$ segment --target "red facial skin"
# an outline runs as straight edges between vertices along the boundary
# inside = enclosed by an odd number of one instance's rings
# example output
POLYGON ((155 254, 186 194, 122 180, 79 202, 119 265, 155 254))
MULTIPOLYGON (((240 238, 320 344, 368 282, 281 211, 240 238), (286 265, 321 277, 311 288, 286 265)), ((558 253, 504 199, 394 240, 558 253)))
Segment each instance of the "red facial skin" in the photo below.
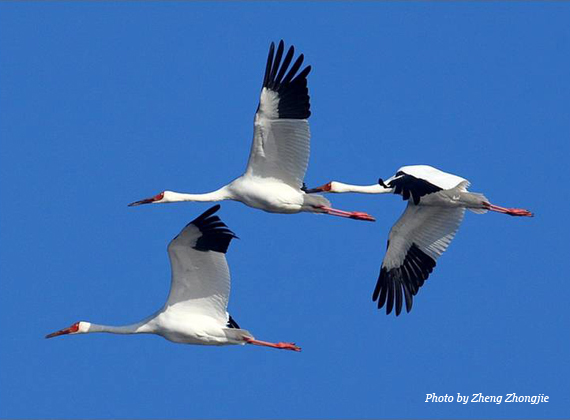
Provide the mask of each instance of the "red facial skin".
POLYGON ((330 191, 332 188, 332 183, 330 182, 320 187, 321 191, 326 192, 330 191))
POLYGON ((128 206, 136 206, 138 205, 151 203, 153 202, 162 200, 164 197, 164 192, 162 192, 153 197, 141 200, 128 204, 128 206))
POLYGON ((79 330, 79 322, 76 322, 71 326, 50 334, 46 335, 45 339, 46 338, 50 338, 62 335, 73 333, 77 333, 79 330))

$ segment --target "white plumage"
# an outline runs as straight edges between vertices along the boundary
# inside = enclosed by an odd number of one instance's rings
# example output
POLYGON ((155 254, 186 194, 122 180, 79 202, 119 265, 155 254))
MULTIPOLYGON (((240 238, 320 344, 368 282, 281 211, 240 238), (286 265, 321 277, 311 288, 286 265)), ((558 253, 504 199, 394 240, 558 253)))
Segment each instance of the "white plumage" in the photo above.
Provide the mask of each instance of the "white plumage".
POLYGON ((434 260, 443 254, 454 237, 464 216, 465 209, 460 207, 455 208, 435 207, 416 205, 409 203, 405 211, 391 229, 388 237, 389 245, 382 264, 388 270, 401 266, 407 251, 413 243, 434 260))
POLYGON ((484 213, 490 210, 514 216, 532 216, 531 212, 523 209, 505 208, 491 204, 483 194, 467 192, 469 181, 456 175, 449 174, 427 165, 415 165, 401 167, 395 174, 384 182, 381 178, 377 184, 362 186, 346 184, 334 181, 317 188, 307 190, 308 193, 319 192, 341 193, 352 192, 372 194, 393 193, 401 195, 404 200, 409 200, 405 211, 390 231, 387 249, 373 295, 373 300, 378 302, 379 309, 386 305, 387 315, 395 308, 396 315, 400 314, 404 301, 408 312, 412 309, 413 299, 435 266, 437 260, 448 247, 455 235, 464 217, 465 208, 477 213, 484 213))
POLYGON ((270 179, 286 184, 300 191, 303 184, 303 180, 308 166, 310 150, 310 137, 308 120, 284 120, 272 119, 258 111, 256 115, 254 139, 245 175, 253 178, 270 179))
POLYGON ((82 321, 76 323, 69 327, 47 335, 46 338, 69 334, 104 332, 120 334, 156 334, 177 343, 208 345, 252 344, 290 350, 301 351, 294 343, 273 343, 256 340, 250 332, 239 328, 227 311, 230 289, 230 276, 225 254, 231 241, 235 236, 219 218, 213 214, 221 207, 217 204, 187 225, 169 244, 168 251, 171 264, 172 275, 170 292, 166 303, 159 311, 137 323, 120 327, 100 325, 82 321))
POLYGON ((203 194, 187 194, 168 191, 164 191, 152 197, 131 203, 130 206, 152 203, 158 204, 185 201, 209 201, 232 200, 240 201, 248 206, 275 213, 291 213, 306 212, 321 213, 361 220, 374 221, 374 217, 362 212, 347 212, 332 208, 330 202, 322 196, 307 196, 303 190, 303 182, 308 165, 310 150, 310 132, 308 120, 311 113, 307 82, 310 66, 300 70, 304 58, 302 53, 291 66, 295 50, 291 46, 283 58, 285 44, 281 40, 276 51, 273 42, 270 47, 258 108, 254 120, 254 134, 247 166, 244 174, 216 191, 203 194))
MULTIPOLYGON (((185 227, 178 236, 173 239, 168 246, 168 253, 171 265, 171 287, 165 307, 169 309, 183 312, 189 316, 207 316, 213 319, 218 323, 225 325, 228 320, 227 309, 230 291, 230 275, 228 265, 224 253, 211 250, 199 250, 195 247, 198 240, 203 234, 193 221, 185 227)), ((231 232, 223 230, 215 235, 228 242, 233 236, 231 232)))
POLYGON ((402 172, 406 174, 411 175, 419 179, 425 180, 442 189, 451 189, 460 185, 458 184, 464 183, 465 188, 468 188, 470 184, 467 180, 459 176, 444 172, 436 168, 426 165, 413 165, 409 166, 405 166, 400 168, 397 172, 402 172))

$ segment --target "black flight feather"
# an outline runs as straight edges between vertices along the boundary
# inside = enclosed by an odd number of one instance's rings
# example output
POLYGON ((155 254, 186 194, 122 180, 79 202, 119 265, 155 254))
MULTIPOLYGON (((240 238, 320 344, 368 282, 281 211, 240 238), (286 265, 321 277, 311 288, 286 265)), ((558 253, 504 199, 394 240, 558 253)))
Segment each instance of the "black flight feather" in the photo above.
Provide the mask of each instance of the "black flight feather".
POLYGON ((414 204, 418 205, 421 197, 441 190, 443 189, 425 180, 412 176, 401 171, 397 171, 395 179, 391 180, 388 184, 389 188, 394 188, 394 194, 401 194, 404 200, 408 200, 412 196, 414 204))
POLYGON ((228 321, 226 325, 229 329, 230 328, 240 329, 240 328, 236 321, 229 315, 229 317, 228 321))
POLYGON ((397 317, 402 310, 403 302, 405 299, 407 313, 411 311, 413 303, 413 296, 415 296, 423 285, 436 265, 435 260, 424 252, 413 242, 406 254, 404 260, 400 266, 388 270, 383 266, 380 271, 376 286, 373 293, 373 301, 377 301, 379 309, 386 305, 386 314, 390 314, 394 308, 395 303, 395 313, 397 317))
POLYGON ((310 99, 307 86, 307 77, 311 69, 310 65, 306 67, 298 74, 297 73, 301 66, 304 58, 303 53, 299 56, 289 70, 288 69, 294 55, 294 47, 290 47, 282 63, 281 61, 284 50, 284 44, 281 40, 275 53, 275 43, 271 44, 270 48, 264 76, 263 87, 277 93, 279 98, 277 109, 278 115, 280 119, 306 119, 311 115, 310 110, 310 99))
POLYGON ((295 47, 291 46, 288 51, 284 60, 281 66, 281 69, 275 79, 276 86, 280 84, 287 69, 292 60, 294 53, 294 48, 295 47))
POLYGON ((217 204, 206 211, 190 223, 194 225, 199 229, 202 234, 198 239, 194 247, 194 249, 201 251, 212 251, 226 253, 232 239, 237 237, 220 219, 218 216, 212 216, 220 209, 221 205, 217 204))

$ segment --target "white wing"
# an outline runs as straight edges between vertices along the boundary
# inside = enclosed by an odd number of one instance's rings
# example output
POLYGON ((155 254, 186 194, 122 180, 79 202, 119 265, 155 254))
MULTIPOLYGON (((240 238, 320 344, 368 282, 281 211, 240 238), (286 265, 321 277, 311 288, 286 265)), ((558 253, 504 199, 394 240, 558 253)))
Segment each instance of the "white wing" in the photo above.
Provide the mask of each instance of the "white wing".
POLYGON ((404 213, 390 231, 387 249, 375 290, 373 294, 373 300, 378 302, 378 307, 382 308, 386 303, 386 313, 390 314, 395 304, 397 316, 401 312, 403 300, 405 296, 407 312, 411 310, 414 296, 432 271, 436 264, 436 260, 447 248, 456 233, 463 218, 465 209, 459 206, 454 208, 415 205, 410 201, 404 213))
POLYGON ((282 63, 281 59, 284 51, 284 44, 281 40, 274 58, 274 43, 271 44, 258 109, 255 116, 254 125, 254 136, 247 167, 245 174, 249 176, 277 179, 295 188, 301 188, 308 164, 310 149, 310 136, 309 125, 307 120, 310 115, 310 107, 307 83, 307 76, 312 67, 308 66, 295 76, 303 61, 303 54, 299 56, 288 72, 287 71, 294 54, 294 48, 290 47, 282 63))
POLYGON ((218 320, 223 325, 228 321, 228 315, 226 311, 230 292, 230 276, 225 254, 231 240, 235 236, 217 216, 212 216, 221 206, 215 205, 185 227, 178 236, 173 239, 168 246, 168 251, 172 272, 171 287, 166 307, 175 305, 177 309, 190 313, 210 316, 218 320))
POLYGON ((431 166, 425 165, 413 165, 400 168, 398 172, 400 171, 426 181, 442 189, 450 189, 454 188, 463 182, 466 182, 465 187, 469 187, 469 182, 463 178, 440 170, 431 166))
POLYGON ((399 169, 395 175, 384 182, 380 180, 381 185, 385 185, 394 189, 393 193, 402 195, 404 200, 413 199, 414 204, 418 205, 423 197, 430 194, 437 193, 438 191, 458 188, 462 191, 467 191, 467 187, 469 186, 469 182, 463 178, 449 174, 427 165, 416 165, 412 166, 406 166, 399 169))

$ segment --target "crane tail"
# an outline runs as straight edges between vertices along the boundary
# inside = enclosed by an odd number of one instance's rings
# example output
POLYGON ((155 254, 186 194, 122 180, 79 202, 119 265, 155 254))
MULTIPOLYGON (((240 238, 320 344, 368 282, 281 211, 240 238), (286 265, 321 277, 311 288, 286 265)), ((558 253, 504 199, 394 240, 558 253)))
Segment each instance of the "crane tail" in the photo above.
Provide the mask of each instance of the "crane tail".
POLYGON ((331 204, 329 200, 322 196, 318 195, 311 195, 305 194, 303 197, 303 207, 314 208, 323 207, 331 207, 331 204))
MULTIPOLYGON (((473 201, 478 204, 485 202, 489 202, 489 201, 486 196, 480 193, 476 193, 468 192, 469 197, 470 201, 473 201)), ((474 207, 467 207, 468 209, 474 213, 479 214, 483 214, 488 212, 487 208, 483 208, 472 206, 474 207)))
POLYGON ((229 341, 235 342, 235 344, 247 344, 247 341, 255 339, 253 335, 248 331, 243 329, 229 328, 223 328, 224 333, 229 341))

